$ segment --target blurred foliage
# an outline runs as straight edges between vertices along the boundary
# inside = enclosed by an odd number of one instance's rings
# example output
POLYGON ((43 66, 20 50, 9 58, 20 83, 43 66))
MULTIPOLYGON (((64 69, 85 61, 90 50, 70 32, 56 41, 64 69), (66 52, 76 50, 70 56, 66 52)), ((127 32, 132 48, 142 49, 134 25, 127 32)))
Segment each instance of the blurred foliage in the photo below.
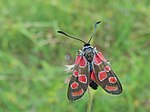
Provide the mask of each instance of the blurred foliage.
POLYGON ((118 96, 109 95, 100 88, 96 91, 92 91, 93 97, 92 112, 150 112, 150 88, 149 83, 150 77, 149 73, 150 61, 150 4, 149 0, 118 0, 114 1, 110 0, 99 0, 87 1, 73 0, 75 1, 67 0, 1 0, 0 5, 0 112, 63 112, 86 112, 88 101, 88 91, 84 96, 84 97, 76 102, 69 102, 66 96, 67 88, 67 84, 64 84, 65 77, 69 75, 63 71, 63 66, 69 63, 73 63, 77 50, 82 49, 83 43, 65 37, 61 35, 57 34, 57 30, 63 30, 70 34, 80 38, 86 41, 88 40, 93 31, 93 24, 100 19, 102 22, 98 27, 97 32, 93 39, 91 44, 97 47, 98 50, 102 52, 107 59, 112 58, 111 65, 123 84, 123 93, 118 96), (66 59, 67 56, 72 61, 68 62, 66 59))

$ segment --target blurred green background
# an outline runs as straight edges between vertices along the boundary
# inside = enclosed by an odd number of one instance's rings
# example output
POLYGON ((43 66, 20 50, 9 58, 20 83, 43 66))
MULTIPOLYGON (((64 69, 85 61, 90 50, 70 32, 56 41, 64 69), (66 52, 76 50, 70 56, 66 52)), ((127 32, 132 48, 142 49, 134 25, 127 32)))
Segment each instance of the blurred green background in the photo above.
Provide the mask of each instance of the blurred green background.
POLYGON ((64 64, 73 64, 77 50, 82 49, 84 43, 64 37, 63 35, 57 34, 57 30, 62 30, 70 34, 86 41, 88 40, 93 31, 93 26, 96 21, 101 20, 102 22, 98 27, 95 35, 91 43, 94 47, 96 46, 98 50, 102 52, 106 59, 112 59, 111 63, 110 63, 113 69, 117 74, 123 86, 123 93, 118 96, 107 94, 100 86, 97 91, 92 91, 93 98, 92 105, 92 112, 150 112, 150 76, 149 72, 150 68, 150 1, 148 0, 100 0, 87 1, 73 0, 75 1, 67 0, 1 0, 0 3, 0 112, 86 112, 88 107, 87 107, 89 100, 87 91, 83 98, 75 102, 69 102, 66 96, 68 87, 64 82, 65 78, 70 74, 64 72, 64 64))

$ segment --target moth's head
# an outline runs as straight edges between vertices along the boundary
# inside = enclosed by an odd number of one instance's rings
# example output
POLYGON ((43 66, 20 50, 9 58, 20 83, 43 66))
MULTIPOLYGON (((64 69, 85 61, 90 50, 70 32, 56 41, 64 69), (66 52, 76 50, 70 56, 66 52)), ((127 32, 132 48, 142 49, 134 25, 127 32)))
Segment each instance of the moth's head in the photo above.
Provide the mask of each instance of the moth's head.
POLYGON ((82 50, 84 55, 87 60, 87 61, 92 62, 94 54, 94 50, 92 46, 89 45, 91 44, 87 44, 86 46, 85 44, 82 50))
POLYGON ((83 52, 88 54, 89 53, 93 52, 93 47, 90 45, 86 46, 84 46, 82 50, 83 52))
POLYGON ((84 46, 84 47, 89 46, 91 45, 89 43, 85 43, 84 46))
POLYGON ((85 53, 83 54, 87 54, 93 52, 93 48, 89 43, 85 43, 83 49, 81 50, 85 53))

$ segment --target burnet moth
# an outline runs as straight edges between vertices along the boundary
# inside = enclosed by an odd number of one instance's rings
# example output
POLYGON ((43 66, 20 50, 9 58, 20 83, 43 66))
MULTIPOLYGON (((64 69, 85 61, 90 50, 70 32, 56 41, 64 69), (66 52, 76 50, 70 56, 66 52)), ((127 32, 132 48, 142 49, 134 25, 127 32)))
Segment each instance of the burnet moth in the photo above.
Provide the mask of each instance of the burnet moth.
POLYGON ((69 71, 73 72, 69 79, 69 83, 67 96, 70 101, 74 101, 77 100, 83 96, 89 85, 92 89, 96 90, 99 84, 107 93, 108 93, 116 95, 120 94, 122 91, 122 87, 120 82, 118 78, 108 63, 108 62, 104 57, 101 52, 98 51, 90 45, 90 42, 95 33, 97 25, 101 22, 99 21, 95 23, 94 27, 94 31, 90 38, 88 42, 84 42, 84 41, 80 39, 69 35, 62 31, 58 31, 58 33, 60 33, 68 37, 75 39, 84 43, 84 48, 83 46, 82 50, 79 50, 79 54, 76 57, 75 63, 69 68, 69 71))

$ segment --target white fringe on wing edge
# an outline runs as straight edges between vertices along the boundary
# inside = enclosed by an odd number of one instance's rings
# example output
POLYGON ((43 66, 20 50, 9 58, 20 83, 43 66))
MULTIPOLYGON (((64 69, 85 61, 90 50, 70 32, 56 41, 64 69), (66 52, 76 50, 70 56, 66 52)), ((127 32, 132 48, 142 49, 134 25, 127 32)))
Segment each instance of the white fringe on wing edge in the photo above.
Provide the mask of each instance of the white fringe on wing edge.
POLYGON ((74 64, 72 65, 65 65, 65 69, 63 69, 67 72, 72 72, 74 68, 74 64))
POLYGON ((67 76, 64 82, 65 83, 69 84, 70 80, 72 75, 68 75, 70 76, 67 76))
MULTIPOLYGON (((65 65, 65 69, 63 69, 67 72, 73 72, 74 67, 74 63, 73 65, 65 65)), ((69 83, 72 75, 69 75, 67 78, 66 76, 65 83, 69 83)))

